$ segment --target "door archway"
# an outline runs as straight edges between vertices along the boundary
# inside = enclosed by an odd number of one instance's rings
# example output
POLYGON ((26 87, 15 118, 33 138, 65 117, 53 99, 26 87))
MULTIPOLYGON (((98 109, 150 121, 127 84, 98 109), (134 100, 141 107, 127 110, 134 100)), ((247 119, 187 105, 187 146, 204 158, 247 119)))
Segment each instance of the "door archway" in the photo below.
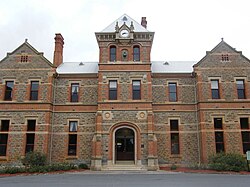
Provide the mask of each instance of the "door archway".
POLYGON ((127 127, 123 127, 118 129, 115 131, 115 161, 134 161, 135 159, 135 133, 133 129, 127 127))

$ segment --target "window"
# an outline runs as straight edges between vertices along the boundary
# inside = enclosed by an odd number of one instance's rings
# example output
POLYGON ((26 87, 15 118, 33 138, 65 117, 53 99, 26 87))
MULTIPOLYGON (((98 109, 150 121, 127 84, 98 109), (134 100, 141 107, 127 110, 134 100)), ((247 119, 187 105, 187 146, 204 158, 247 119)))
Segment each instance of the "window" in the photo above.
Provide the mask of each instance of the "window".
POLYGON ((224 152, 224 143, 223 132, 217 132, 216 130, 215 134, 215 138, 216 148, 216 153, 224 152))
POLYGON ((229 57, 228 54, 222 54, 222 59, 221 60, 225 62, 225 61, 229 61, 229 57))
POLYGON ((25 153, 31 152, 34 151, 34 145, 35 137, 35 133, 27 133, 26 136, 26 142, 25 153))
POLYGON ((116 80, 113 80, 109 81, 109 100, 117 100, 117 81, 116 80))
POLYGON ((69 132, 68 147, 68 154, 69 156, 73 156, 76 155, 77 151, 77 131, 78 121, 69 121, 69 132))
POLYGON ((178 130, 179 130, 178 120, 170 120, 170 124, 171 138, 171 154, 179 154, 180 150, 179 152, 179 134, 178 130))
POLYGON ((177 84, 175 83, 168 83, 169 91, 169 101, 172 102, 176 102, 177 100, 177 84))
POLYGON ((214 118, 214 129, 223 129, 222 124, 222 118, 214 118))
POLYGON ((79 84, 78 83, 74 83, 72 84, 71 85, 71 102, 78 102, 79 92, 79 84))
POLYGON ((171 133, 171 154, 179 154, 179 133, 171 133))
POLYGON ((10 121, 8 120, 1 120, 1 130, 0 131, 3 132, 9 131, 9 127, 10 121))
POLYGON ((27 120, 27 127, 26 140, 25 153, 31 152, 34 151, 35 134, 36 133, 30 133, 30 131, 35 131, 36 127, 36 120, 27 120))
POLYGON ((140 50, 139 46, 135 46, 133 49, 133 60, 136 61, 140 61, 140 50))
POLYGON ((22 55, 21 58, 20 62, 21 61, 22 62, 28 62, 28 56, 26 55, 22 55))
MULTIPOLYGON (((243 148, 243 152, 245 155, 247 151, 250 150, 250 132, 248 131, 243 131, 241 132, 242 138, 242 144, 243 148)), ((243 130, 245 130, 249 129, 249 123, 248 118, 240 118, 240 123, 242 131, 243 130)))
POLYGON ((242 139, 243 149, 243 153, 246 154, 246 152, 250 150, 250 132, 242 132, 242 139))
POLYGON ((178 131, 179 130, 178 127, 178 120, 170 120, 170 130, 173 131, 178 131))
POLYGON ((35 131, 36 125, 36 120, 27 120, 27 131, 35 131))
POLYGON ((240 123, 241 129, 249 129, 249 123, 248 118, 240 118, 240 123))
POLYGON ((69 132, 77 132, 77 123, 79 122, 75 121, 70 121, 69 124, 69 132))
POLYGON ((12 100, 13 94, 14 81, 6 81, 5 94, 4 100, 12 100))
POLYGON ((8 139, 8 135, 10 120, 1 120, 0 138, 0 156, 6 156, 7 148, 8 139))
POLYGON ((115 46, 111 46, 110 49, 110 60, 111 62, 115 62, 116 60, 116 47, 115 46))
POLYGON ((7 149, 8 135, 9 134, 0 134, 0 156, 6 156, 7 149))
POLYGON ((134 80, 136 81, 132 81, 133 91, 133 100, 140 100, 141 98, 141 81, 140 81, 134 80))
POLYGON ((236 80, 237 85, 237 89, 238 99, 245 99, 246 98, 245 95, 245 91, 244 80, 236 80))
POLYGON ((77 143, 77 134, 69 134, 69 138, 68 151, 68 155, 71 156, 76 155, 77 143))
POLYGON ((217 80, 211 80, 211 87, 212 95, 212 99, 220 99, 219 90, 219 81, 217 80))
POLYGON ((30 100, 38 100, 38 96, 39 82, 37 81, 31 81, 30 97, 30 100))

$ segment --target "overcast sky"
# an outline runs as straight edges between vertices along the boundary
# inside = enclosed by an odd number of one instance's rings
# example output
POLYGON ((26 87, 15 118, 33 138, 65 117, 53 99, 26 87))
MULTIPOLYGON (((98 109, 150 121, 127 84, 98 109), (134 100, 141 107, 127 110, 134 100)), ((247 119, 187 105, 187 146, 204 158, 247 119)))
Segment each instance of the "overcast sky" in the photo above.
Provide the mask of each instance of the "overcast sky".
POLYGON ((220 42, 222 37, 230 45, 243 53, 246 57, 250 58, 250 0, 69 0, 0 0, 0 59, 4 58, 7 52, 11 52, 23 43, 26 37, 30 44, 40 52, 44 52, 45 57, 53 62, 54 40, 55 33, 61 33, 64 38, 64 62, 98 61, 98 47, 94 33, 102 30, 111 23, 125 13, 140 23, 142 17, 147 17, 148 25, 148 30, 155 32, 155 36, 151 56, 151 60, 169 60, 198 61, 205 55, 206 51, 210 50, 220 42))

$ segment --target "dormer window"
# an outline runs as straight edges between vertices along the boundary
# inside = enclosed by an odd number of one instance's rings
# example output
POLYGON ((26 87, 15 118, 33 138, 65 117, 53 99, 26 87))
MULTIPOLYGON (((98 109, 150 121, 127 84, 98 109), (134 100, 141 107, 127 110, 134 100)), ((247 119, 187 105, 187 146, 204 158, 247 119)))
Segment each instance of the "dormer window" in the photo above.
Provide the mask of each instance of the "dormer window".
POLYGON ((224 62, 225 62, 229 61, 229 57, 228 54, 222 54, 222 56, 221 60, 224 62))
POLYGON ((28 56, 26 55, 22 55, 21 58, 20 62, 21 61, 22 62, 28 62, 28 56))
POLYGON ((115 46, 111 46, 110 49, 110 62, 115 62, 116 60, 116 47, 115 46))

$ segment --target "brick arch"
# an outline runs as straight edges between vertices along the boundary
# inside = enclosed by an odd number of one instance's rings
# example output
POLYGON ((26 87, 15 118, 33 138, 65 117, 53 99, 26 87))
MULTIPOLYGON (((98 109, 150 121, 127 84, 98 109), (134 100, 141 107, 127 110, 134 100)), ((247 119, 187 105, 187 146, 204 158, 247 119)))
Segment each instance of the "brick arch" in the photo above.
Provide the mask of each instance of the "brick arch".
POLYGON ((112 160, 114 165, 115 158, 114 157, 114 141, 115 135, 114 135, 116 131, 117 130, 124 127, 124 128, 128 128, 133 130, 135 134, 136 145, 135 146, 135 162, 136 164, 137 160, 141 160, 141 148, 140 150, 141 142, 141 135, 140 137, 141 132, 140 128, 135 124, 130 122, 120 122, 111 126, 111 128, 109 130, 109 143, 108 148, 109 146, 108 156, 108 160, 112 160))

